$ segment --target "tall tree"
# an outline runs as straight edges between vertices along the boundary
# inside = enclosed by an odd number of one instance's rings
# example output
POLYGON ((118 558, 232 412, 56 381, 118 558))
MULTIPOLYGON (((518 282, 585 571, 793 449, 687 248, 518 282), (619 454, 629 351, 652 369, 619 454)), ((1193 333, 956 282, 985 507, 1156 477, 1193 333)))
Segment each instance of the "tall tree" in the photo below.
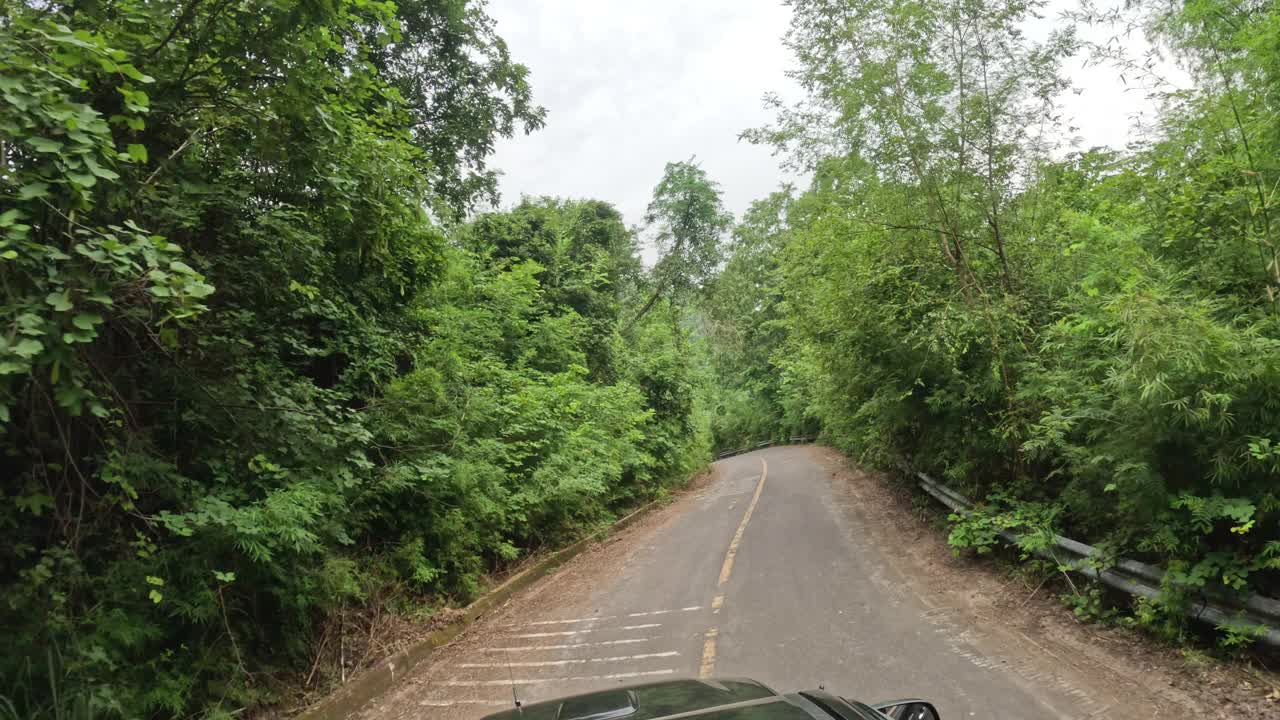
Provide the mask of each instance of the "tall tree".
POLYGON ((809 96, 790 108, 774 95, 768 102, 779 111, 779 122, 772 127, 746 131, 745 138, 791 150, 794 162, 811 171, 830 157, 859 157, 879 185, 880 193, 898 192, 889 209, 862 213, 867 227, 898 230, 900 237, 934 244, 962 287, 980 291, 990 284, 1010 289, 1015 281, 1009 240, 1020 221, 1011 202, 1051 146, 1058 123, 1053 97, 1065 87, 1058 64, 1076 46, 1071 32, 1056 32, 1039 44, 1027 39, 1020 26, 1045 4, 1042 0, 960 0, 952 3, 927 0, 790 0, 794 15, 786 40, 799 62, 792 74, 809 96))
POLYGON ((659 299, 665 296, 675 302, 691 291, 700 290, 712 275, 724 256, 720 241, 733 223, 732 214, 725 210, 718 184, 709 179, 705 171, 692 160, 667 164, 662 178, 655 188, 645 216, 646 224, 655 231, 654 238, 660 256, 652 271, 654 288, 648 300, 628 324, 625 332, 648 313, 659 299))
POLYGON ((436 211, 457 220, 479 203, 498 201, 496 172, 487 166, 497 137, 511 137, 519 130, 528 133, 543 127, 547 111, 533 102, 527 67, 514 61, 504 40, 496 33, 495 20, 486 13, 486 0, 399 0, 396 4, 399 37, 393 42, 373 46, 371 62, 399 92, 405 109, 411 115, 412 141, 423 150, 415 165, 437 195, 436 211))

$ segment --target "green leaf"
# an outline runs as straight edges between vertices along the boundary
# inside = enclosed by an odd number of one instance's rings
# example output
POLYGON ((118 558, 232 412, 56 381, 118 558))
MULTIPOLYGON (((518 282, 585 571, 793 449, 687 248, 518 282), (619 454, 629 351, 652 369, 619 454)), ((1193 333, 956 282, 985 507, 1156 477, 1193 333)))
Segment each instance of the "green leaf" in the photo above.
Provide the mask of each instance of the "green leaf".
POLYGON ((26 139, 27 144, 38 152, 47 153, 57 153, 61 151, 64 145, 64 143, 37 136, 26 139))
POLYGON ((20 509, 34 516, 39 517, 45 514, 46 510, 54 508, 54 501, 52 497, 46 494, 40 493, 36 494, 14 497, 13 503, 20 509))
POLYGON ((28 335, 41 336, 45 333, 41 328, 44 321, 39 315, 29 312, 20 314, 16 319, 19 328, 19 332, 28 335))
POLYGON ((65 290, 60 292, 55 292, 49 293, 46 297, 45 302, 57 311, 66 311, 72 309, 73 305, 70 299, 69 292, 65 290))
POLYGON ((118 89, 123 97, 126 107, 131 110, 137 112, 147 112, 149 101, 147 94, 143 91, 123 87, 118 89))
POLYGON ((15 344, 12 348, 12 352, 20 357, 27 358, 33 357, 43 351, 44 347, 41 341, 31 338, 24 338, 15 344))
POLYGON ((105 179, 112 180, 119 178, 117 173, 109 169, 102 167, 92 155, 84 155, 83 160, 85 164, 95 176, 105 179))
POLYGON ((165 580, 161 578, 156 576, 152 576, 148 575, 145 579, 146 583, 155 586, 161 586, 161 587, 165 585, 165 580))
POLYGON ((97 183, 97 179, 94 174, 90 174, 75 172, 68 172, 68 178, 75 184, 85 188, 93 187, 97 183))
POLYGON ((148 597, 152 600, 153 603, 158 604, 163 600, 163 594, 158 591, 153 589, 148 593, 148 597))
POLYGON ((22 186, 19 190, 18 196, 20 200, 29 200, 35 198, 42 198, 48 196, 48 184, 43 182, 33 182, 22 186))
POLYGON ((0 214, 0 227, 11 227, 19 217, 21 212, 18 208, 12 208, 0 214))
POLYGON ((73 319, 73 324, 78 328, 85 330, 91 330, 99 324, 103 323, 103 317, 95 313, 79 313, 73 319))
POLYGON ((215 287, 209 284, 196 280, 186 283, 185 289, 188 296, 199 299, 209 296, 215 292, 215 287))
POLYGON ((119 71, 128 77, 136 81, 146 84, 154 82, 154 78, 148 75, 142 73, 131 64, 124 64, 119 66, 119 71))
POLYGON ((139 163, 146 163, 148 159, 148 153, 146 147, 143 145, 134 143, 127 146, 127 152, 129 156, 139 163))

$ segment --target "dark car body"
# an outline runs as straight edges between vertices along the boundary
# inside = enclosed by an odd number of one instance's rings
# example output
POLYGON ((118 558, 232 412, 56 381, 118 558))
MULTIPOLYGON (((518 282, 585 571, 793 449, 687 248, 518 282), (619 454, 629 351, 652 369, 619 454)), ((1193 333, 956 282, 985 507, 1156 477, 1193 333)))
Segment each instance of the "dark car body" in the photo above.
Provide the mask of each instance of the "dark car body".
MULTIPOLYGON (((778 693, 761 683, 747 679, 692 680, 688 679, 628 686, 550 700, 508 710, 487 716, 484 720, 669 720, 691 718, 704 720, 886 720, 886 715, 865 704, 836 696, 821 690, 812 690, 786 694, 778 693)), ((921 701, 896 701, 893 705, 921 701)))

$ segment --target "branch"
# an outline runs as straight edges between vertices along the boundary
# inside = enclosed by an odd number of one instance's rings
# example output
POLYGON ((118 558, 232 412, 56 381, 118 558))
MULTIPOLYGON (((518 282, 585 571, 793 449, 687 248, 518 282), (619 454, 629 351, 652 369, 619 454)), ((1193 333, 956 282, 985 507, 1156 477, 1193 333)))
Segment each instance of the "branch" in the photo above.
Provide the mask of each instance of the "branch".
POLYGON ((652 295, 641 309, 638 314, 629 321, 622 331, 623 336, 629 334, 636 323, 641 319, 649 312, 660 297, 662 293, 664 282, 661 282, 657 287, 652 295))
POLYGON ((163 40, 145 56, 147 60, 152 59, 172 41, 176 36, 179 30, 190 20, 196 9, 200 4, 200 0, 193 0, 183 11, 180 16, 176 19, 173 26, 163 40))
MULTIPOLYGON (((192 132, 190 136, 163 161, 154 170, 146 179, 143 183, 144 186, 151 184, 160 172, 179 154, 189 147, 200 130, 198 128, 192 132)), ((216 132, 219 128, 213 127, 209 129, 210 133, 216 132)))

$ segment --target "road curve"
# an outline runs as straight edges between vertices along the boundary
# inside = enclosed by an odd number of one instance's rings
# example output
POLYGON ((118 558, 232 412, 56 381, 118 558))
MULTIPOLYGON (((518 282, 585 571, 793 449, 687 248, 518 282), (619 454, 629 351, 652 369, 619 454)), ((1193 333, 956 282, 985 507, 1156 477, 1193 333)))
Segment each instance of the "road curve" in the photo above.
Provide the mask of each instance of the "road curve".
POLYGON ((747 676, 784 691, 816 686, 868 701, 917 696, 934 700, 945 720, 1067 718, 1185 717, 1165 695, 1144 696, 1141 680, 1126 683, 1069 663, 1027 638, 1031 645, 957 607, 957 587, 934 587, 910 547, 886 527, 875 504, 851 491, 848 480, 833 472, 833 453, 812 447, 783 447, 754 452, 717 463, 715 479, 597 551, 588 553, 481 623, 399 687, 364 710, 363 719, 436 718, 467 720, 510 706, 513 689, 526 702, 622 684, 681 677, 747 676))

